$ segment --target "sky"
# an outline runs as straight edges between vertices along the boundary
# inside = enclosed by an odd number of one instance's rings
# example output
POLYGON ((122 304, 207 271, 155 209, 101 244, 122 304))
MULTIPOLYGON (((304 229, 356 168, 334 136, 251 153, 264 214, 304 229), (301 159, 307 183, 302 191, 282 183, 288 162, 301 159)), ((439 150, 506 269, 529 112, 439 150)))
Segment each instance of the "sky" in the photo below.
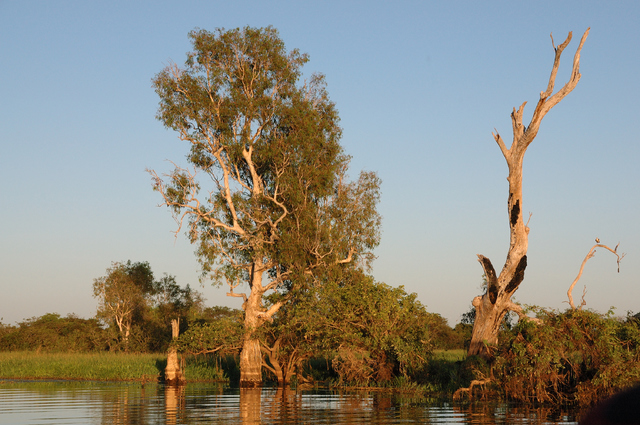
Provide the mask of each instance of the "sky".
POLYGON ((567 309, 567 290, 596 237, 626 254, 618 274, 615 256, 601 249, 587 264, 573 295, 578 301, 586 285, 586 307, 605 312, 614 305, 618 315, 640 311, 640 145, 634 125, 640 118, 640 3, 633 1, 312 1, 0 1, 0 318, 6 325, 48 313, 94 317, 98 302, 92 295, 92 284, 114 261, 148 261, 157 277, 167 273, 203 292, 208 304, 240 308, 240 299, 225 297, 225 289, 200 284, 194 248, 183 234, 174 235, 177 225, 153 189, 146 168, 168 172, 171 161, 183 161, 189 148, 155 118, 158 102, 150 80, 171 62, 182 64, 191 48, 187 33, 196 28, 206 29, 274 26, 290 50, 296 48, 311 55, 304 74, 323 73, 341 118, 343 148, 352 158, 352 177, 362 170, 376 171, 381 179, 382 236, 372 274, 376 280, 414 292, 429 311, 443 315, 453 327, 481 291, 482 271, 476 254, 488 256, 500 271, 509 246, 506 163, 491 133, 497 130, 508 144, 512 141, 510 112, 524 102, 526 124, 548 81, 554 55, 550 34, 558 46, 572 30, 573 38, 563 57, 556 87, 566 83, 574 53, 583 31, 592 28, 580 56, 582 78, 573 92, 548 113, 524 160, 523 213, 531 214, 527 271, 514 300, 555 309, 567 309))

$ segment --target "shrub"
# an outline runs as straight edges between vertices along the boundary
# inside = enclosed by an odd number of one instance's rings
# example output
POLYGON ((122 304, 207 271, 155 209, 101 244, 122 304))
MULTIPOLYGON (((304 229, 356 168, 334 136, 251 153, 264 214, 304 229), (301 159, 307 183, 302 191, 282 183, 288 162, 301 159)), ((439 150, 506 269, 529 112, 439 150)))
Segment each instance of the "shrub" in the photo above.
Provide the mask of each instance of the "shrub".
POLYGON ((544 322, 539 326, 528 321, 520 322, 511 333, 506 334, 498 348, 494 368, 495 377, 502 386, 508 398, 520 401, 544 403, 574 403, 588 405, 640 380, 640 330, 633 321, 616 319, 611 311, 604 315, 591 311, 571 310, 561 313, 539 309, 538 316, 544 322))

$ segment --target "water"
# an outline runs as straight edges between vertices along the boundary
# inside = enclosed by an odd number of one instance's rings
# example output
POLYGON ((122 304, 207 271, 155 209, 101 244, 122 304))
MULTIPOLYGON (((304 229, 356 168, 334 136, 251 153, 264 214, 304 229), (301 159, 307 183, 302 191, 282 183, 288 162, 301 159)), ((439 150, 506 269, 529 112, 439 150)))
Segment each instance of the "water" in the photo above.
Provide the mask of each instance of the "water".
POLYGON ((171 388, 156 384, 52 381, 6 381, 0 381, 0 424, 119 424, 123 425, 172 424, 414 424, 576 424, 575 412, 552 409, 531 409, 500 403, 455 404, 387 392, 368 392, 270 389, 250 390, 231 389, 216 385, 192 384, 179 388, 171 388))

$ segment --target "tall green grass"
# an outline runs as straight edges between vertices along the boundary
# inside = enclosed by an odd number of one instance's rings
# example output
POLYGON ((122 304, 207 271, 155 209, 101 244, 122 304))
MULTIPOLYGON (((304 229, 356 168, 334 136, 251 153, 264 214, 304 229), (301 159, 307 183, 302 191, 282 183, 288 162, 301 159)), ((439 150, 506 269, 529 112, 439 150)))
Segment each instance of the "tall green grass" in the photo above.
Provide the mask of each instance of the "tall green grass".
MULTIPOLYGON (((41 379, 113 380, 128 381, 156 381, 161 377, 166 365, 166 354, 131 354, 106 352, 102 353, 48 353, 26 352, 0 352, 0 378, 41 379)), ((184 366, 184 372, 188 381, 225 381, 224 374, 214 361, 202 357, 198 358, 191 357, 186 359, 184 366)))

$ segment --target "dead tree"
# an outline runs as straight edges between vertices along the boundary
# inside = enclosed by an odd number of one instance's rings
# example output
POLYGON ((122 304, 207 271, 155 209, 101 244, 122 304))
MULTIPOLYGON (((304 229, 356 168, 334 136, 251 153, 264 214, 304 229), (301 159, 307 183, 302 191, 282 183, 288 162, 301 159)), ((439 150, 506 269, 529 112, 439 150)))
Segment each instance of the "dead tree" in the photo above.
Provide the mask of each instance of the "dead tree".
POLYGON ((541 94, 529 125, 525 126, 522 121, 525 102, 516 111, 514 107, 511 116, 513 131, 513 141, 510 148, 506 147, 505 142, 497 131, 493 135, 507 163, 509 171, 508 178, 509 187, 508 204, 508 212, 510 232, 510 245, 504 266, 498 276, 489 258, 482 255, 477 255, 484 270, 487 281, 487 288, 485 294, 475 297, 473 301, 476 313, 472 337, 468 354, 490 358, 489 346, 497 344, 498 338, 498 330, 507 311, 515 311, 520 317, 524 316, 521 307, 512 302, 511 298, 523 280, 527 262, 528 237, 529 227, 523 220, 522 173, 523 160, 526 150, 536 136, 543 118, 551 108, 557 104, 575 88, 581 76, 579 72, 580 53, 589 32, 588 28, 583 35, 574 57, 572 72, 569 81, 557 92, 553 94, 558 69, 562 53, 572 39, 571 31, 563 43, 556 47, 551 36, 555 56, 547 88, 541 94))

